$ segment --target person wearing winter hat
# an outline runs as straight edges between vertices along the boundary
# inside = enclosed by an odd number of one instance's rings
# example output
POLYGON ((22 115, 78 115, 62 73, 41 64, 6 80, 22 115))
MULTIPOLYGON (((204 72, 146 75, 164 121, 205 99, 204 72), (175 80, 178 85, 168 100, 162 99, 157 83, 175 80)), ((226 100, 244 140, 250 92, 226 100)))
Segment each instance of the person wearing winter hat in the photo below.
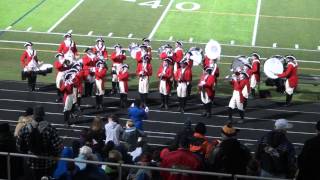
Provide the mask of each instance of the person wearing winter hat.
POLYGON ((14 135, 16 138, 18 135, 18 133, 22 127, 23 127, 32 121, 33 115, 32 117, 33 113, 33 108, 29 107, 28 107, 23 114, 19 117, 18 122, 15 128, 14 135))

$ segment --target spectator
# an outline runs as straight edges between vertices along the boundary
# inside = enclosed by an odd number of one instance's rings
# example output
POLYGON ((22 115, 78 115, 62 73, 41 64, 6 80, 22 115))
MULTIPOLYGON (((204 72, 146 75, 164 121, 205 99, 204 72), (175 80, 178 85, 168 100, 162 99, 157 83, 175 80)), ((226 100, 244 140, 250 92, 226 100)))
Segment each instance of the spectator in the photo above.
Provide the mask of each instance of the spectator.
POLYGON ((318 165, 320 161, 320 153, 319 155, 320 149, 320 120, 319 120, 316 125, 316 129, 317 135, 314 137, 306 141, 302 150, 298 158, 298 165, 299 171, 297 179, 299 180, 320 179, 320 170, 318 165))
MULTIPOLYGON (((16 142, 17 148, 20 152, 25 153, 36 155, 47 156, 58 156, 63 148, 62 139, 59 137, 56 129, 50 125, 50 123, 44 120, 45 112, 43 106, 36 106, 34 109, 32 122, 28 124, 21 129, 18 134, 17 140, 16 142)), ((55 161, 50 160, 30 158, 27 162, 28 166, 30 169, 30 173, 28 179, 34 179, 38 180, 43 176, 48 176, 52 175, 52 173, 55 163, 55 161)))
MULTIPOLYGON (((196 171, 201 170, 201 163, 196 155, 189 151, 189 145, 188 140, 186 137, 182 137, 179 142, 179 146, 178 150, 171 152, 170 152, 165 156, 163 158, 161 163, 161 167, 166 168, 176 168, 190 170, 194 170, 196 171)), ((162 171, 161 174, 164 180, 197 180, 200 176, 196 175, 181 173, 162 171)))
MULTIPOLYGON (((53 178, 60 180, 62 177, 63 175, 63 177, 68 179, 69 178, 67 177, 72 178, 72 175, 70 174, 68 174, 68 162, 63 160, 59 160, 57 164, 57 166, 53 174, 53 178)), ((72 149, 68 147, 64 147, 64 148, 61 153, 60 157, 63 158, 73 158, 73 153, 72 149)))
POLYGON ((210 170, 217 172, 233 174, 246 174, 246 168, 251 158, 251 155, 249 149, 238 141, 236 137, 238 130, 233 127, 231 123, 229 123, 222 127, 221 132, 222 140, 220 144, 218 144, 212 152, 209 158, 208 162, 210 166, 210 170))
POLYGON ((116 117, 114 115, 110 115, 108 118, 108 122, 105 126, 105 132, 106 138, 105 143, 107 143, 109 141, 113 141, 116 146, 118 146, 120 143, 120 135, 123 131, 123 128, 117 123, 115 119, 116 117))
MULTIPOLYGON (((123 163, 122 158, 122 156, 120 152, 116 150, 111 150, 108 155, 108 157, 107 162, 116 163, 123 163)), ((117 180, 119 177, 118 170, 117 166, 108 166, 108 164, 105 168, 105 172, 111 180, 117 180)), ((124 172, 121 175, 124 177, 125 177, 124 172)))
POLYGON ((296 161, 294 148, 291 142, 287 139, 286 134, 286 130, 292 127, 292 125, 288 123, 288 121, 284 119, 278 119, 275 123, 275 129, 262 137, 258 143, 256 154, 256 159, 260 162, 261 166, 261 176, 265 177, 282 178, 293 178, 296 171, 296 167, 295 163, 296 161))
MULTIPOLYGON (((10 132, 10 128, 8 123, 1 123, 0 126, 0 152, 16 152, 15 141, 13 134, 10 132)), ((18 176, 22 175, 22 167, 21 160, 20 158, 16 158, 11 156, 10 160, 11 162, 11 166, 10 166, 12 171, 10 174, 12 179, 16 179, 19 177, 18 176)), ((6 179, 8 178, 7 169, 7 157, 2 155, 0 155, 0 179, 6 179)))
POLYGON ((74 140, 72 143, 72 145, 73 157, 71 158, 74 158, 78 156, 79 154, 79 153, 81 146, 80 142, 78 140, 74 140))
POLYGON ((103 123, 100 117, 95 117, 88 132, 87 139, 91 142, 93 151, 94 153, 98 153, 99 155, 102 153, 102 149, 105 143, 104 144, 105 136, 105 131, 103 125, 103 123))
POLYGON ((137 146, 138 139, 140 136, 140 138, 144 136, 144 133, 135 127, 135 126, 133 122, 134 121, 128 120, 126 124, 126 129, 124 131, 122 135, 122 140, 126 143, 128 147, 128 151, 133 151, 137 146))
POLYGON ((142 131, 143 131, 143 124, 142 120, 145 119, 147 119, 147 114, 148 110, 147 106, 146 108, 141 107, 141 105, 140 100, 135 100, 135 101, 131 106, 128 111, 129 118, 134 122, 136 128, 142 131))
MULTIPOLYGON (((105 173, 98 165, 87 163, 84 169, 81 170, 75 174, 74 180, 109 180, 108 176, 105 173)), ((97 157, 93 154, 88 154, 87 159, 87 160, 92 161, 98 161, 97 157)))
POLYGON ((179 142, 182 136, 183 137, 187 137, 187 139, 191 140, 191 139, 193 136, 194 132, 191 126, 192 126, 192 124, 190 120, 188 120, 184 122, 184 126, 182 130, 183 131, 178 132, 176 135, 173 143, 178 147, 179 142))
MULTIPOLYGON (((93 154, 92 151, 92 149, 88 146, 83 146, 82 148, 81 146, 78 157, 75 158, 75 160, 87 160, 90 155, 93 154)), ((81 170, 82 170, 86 167, 86 163, 78 162, 75 163, 77 167, 81 170)))
POLYGON ((19 117, 18 122, 17 124, 14 132, 14 136, 17 137, 18 135, 18 133, 22 127, 23 127, 27 124, 31 122, 33 117, 32 114, 33 116, 33 109, 30 107, 28 107, 25 112, 24 112, 22 116, 19 117))
MULTIPOLYGON (((153 179, 152 176, 152 171, 150 170, 139 168, 141 169, 133 168, 129 170, 131 171, 130 172, 127 178, 127 180, 138 180, 136 179, 143 180, 149 180, 153 179)), ((136 164, 136 165, 145 166, 151 166, 151 154, 149 153, 145 153, 141 155, 140 159, 136 164)))

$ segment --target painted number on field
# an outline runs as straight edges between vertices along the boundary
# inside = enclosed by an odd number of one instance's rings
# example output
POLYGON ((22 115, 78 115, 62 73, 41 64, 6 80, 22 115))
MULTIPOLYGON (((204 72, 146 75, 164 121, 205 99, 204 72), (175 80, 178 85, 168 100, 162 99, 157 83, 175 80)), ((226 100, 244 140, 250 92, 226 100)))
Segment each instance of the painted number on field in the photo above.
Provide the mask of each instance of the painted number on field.
POLYGON ((176 7, 178 10, 185 11, 194 11, 200 9, 201 5, 200 7, 200 4, 193 2, 182 2, 177 4, 176 3, 176 7))
MULTIPOLYGON (((159 7, 163 5, 161 5, 161 0, 155 0, 151 1, 147 1, 139 3, 138 4, 138 5, 143 6, 150 6, 148 7, 154 8, 154 9, 159 7)), ((136 0, 122 0, 128 2, 134 2, 135 4, 136 0)))

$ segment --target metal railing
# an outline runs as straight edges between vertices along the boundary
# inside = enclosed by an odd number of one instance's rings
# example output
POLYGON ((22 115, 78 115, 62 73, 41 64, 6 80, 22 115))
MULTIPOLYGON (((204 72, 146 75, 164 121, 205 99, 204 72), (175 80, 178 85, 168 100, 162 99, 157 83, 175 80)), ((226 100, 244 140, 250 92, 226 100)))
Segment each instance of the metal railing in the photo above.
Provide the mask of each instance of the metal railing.
POLYGON ((123 168, 145 169, 148 170, 163 171, 188 174, 200 175, 232 178, 235 180, 240 179, 248 179, 269 180, 289 180, 287 179, 274 178, 262 177, 255 176, 241 175, 235 175, 223 173, 210 172, 202 171, 197 171, 178 169, 164 168, 158 167, 144 166, 127 164, 119 163, 115 163, 98 161, 82 160, 78 160, 67 158, 53 157, 41 156, 26 154, 16 153, 0 152, 0 156, 6 156, 7 158, 7 172, 8 180, 11 180, 11 157, 32 158, 39 159, 54 160, 56 161, 61 160, 69 162, 89 163, 90 164, 101 165, 114 166, 118 168, 119 180, 121 180, 122 176, 121 175, 123 171, 123 168))

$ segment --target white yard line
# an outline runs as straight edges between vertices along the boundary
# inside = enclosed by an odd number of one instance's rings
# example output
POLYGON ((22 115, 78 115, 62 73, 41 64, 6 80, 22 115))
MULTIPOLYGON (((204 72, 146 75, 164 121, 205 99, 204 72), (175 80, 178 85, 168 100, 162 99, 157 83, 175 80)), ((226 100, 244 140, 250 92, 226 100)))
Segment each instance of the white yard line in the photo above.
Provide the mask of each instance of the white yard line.
POLYGON ((84 0, 81 0, 72 8, 63 16, 51 27, 49 29, 47 32, 49 33, 55 29, 61 22, 75 10, 84 0))
MULTIPOLYGON (((120 37, 114 36, 110 37, 110 32, 108 36, 94 35, 89 36, 86 34, 72 34, 73 36, 86 37, 98 37, 114 39, 131 40, 139 40, 139 41, 143 38, 134 38, 120 37)), ((0 31, 13 32, 28 33, 39 34, 58 35, 63 35, 66 33, 50 32, 31 31, 17 30, 12 30, 0 29, 0 31)), ((251 48, 270 49, 274 49, 276 48, 265 46, 253 46, 249 45, 225 44, 221 43, 221 46, 232 47, 251 48)), ((278 47, 277 50, 290 50, 294 51, 311 52, 319 52, 319 50, 317 49, 302 49, 288 48, 284 48, 278 47)), ((208 43, 206 42, 192 42, 192 44, 202 45, 206 45, 208 43)), ((153 41, 158 42, 163 42, 165 43, 169 41, 167 40, 161 40, 153 39, 153 41)), ((191 42, 185 41, 180 41, 183 43, 188 44, 191 42)))
POLYGON ((257 6, 255 20, 253 32, 252 38, 252 42, 251 45, 254 46, 255 46, 256 42, 257 33, 258 29, 259 19, 260 15, 261 3, 262 0, 257 0, 257 6))
POLYGON ((163 20, 171 7, 174 1, 175 0, 170 0, 170 1, 167 6, 163 12, 161 16, 158 20, 156 24, 153 28, 151 32, 148 37, 150 39, 154 38, 153 37, 160 25, 163 20))
MULTIPOLYGON (((0 42, 10 43, 19 44, 23 44, 26 42, 24 41, 20 41, 4 40, 0 40, 0 42)), ((34 44, 45 45, 57 46, 61 44, 54 43, 40 42, 33 42, 34 44)), ((316 61, 302 60, 297 60, 298 62, 313 63, 320 64, 320 61, 316 61)), ((234 58, 238 56, 228 55, 221 55, 221 57, 234 58)), ((87 47, 91 45, 89 45, 76 45, 79 47, 87 47)), ((111 47, 106 47, 108 49, 112 49, 112 50, 115 48, 111 47)), ((152 52, 157 52, 156 50, 152 50, 152 52)), ((267 58, 262 58, 260 59, 264 60, 267 58)), ((125 48, 123 48, 126 50, 129 50, 125 48)), ((96 37, 100 37, 102 36, 98 36, 96 37)), ((136 38, 132 38, 130 39, 134 39, 136 38)), ((89 35, 84 35, 87 36, 89 35)), ((156 59, 158 58, 153 58, 156 59)), ((279 47, 278 49, 280 49, 279 47)))

